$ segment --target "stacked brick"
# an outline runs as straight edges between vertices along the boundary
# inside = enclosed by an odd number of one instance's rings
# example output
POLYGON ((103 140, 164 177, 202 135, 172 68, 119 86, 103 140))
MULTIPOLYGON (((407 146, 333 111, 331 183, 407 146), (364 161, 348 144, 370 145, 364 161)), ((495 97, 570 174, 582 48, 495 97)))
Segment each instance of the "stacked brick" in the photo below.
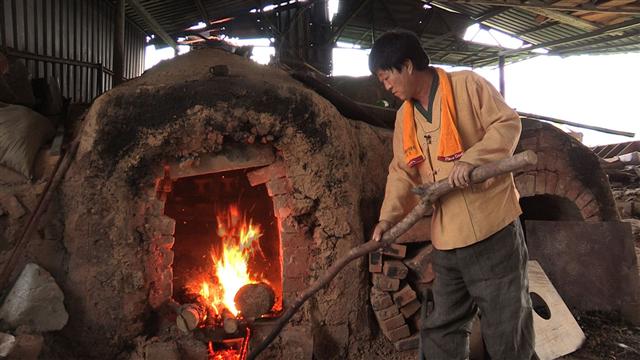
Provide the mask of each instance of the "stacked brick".
POLYGON ((551 125, 535 121, 523 121, 523 129, 516 152, 527 150, 534 150, 538 157, 538 163, 515 173, 515 183, 521 198, 540 196, 550 196, 556 199, 563 199, 574 206, 572 211, 554 211, 552 215, 555 220, 582 220, 590 222, 607 221, 617 221, 618 217, 615 211, 615 207, 610 195, 608 180, 601 168, 597 156, 591 151, 579 142, 551 125))
MULTIPOLYGON (((415 289, 422 288, 432 282, 434 277, 431 265, 431 257, 432 247, 423 236, 418 235, 411 238, 413 239, 404 238, 405 243, 392 245, 377 252, 369 254, 369 270, 372 275, 371 304, 383 335, 390 340, 398 351, 417 349, 419 345, 418 322, 422 303, 415 289)), ((423 227, 422 235, 429 229, 423 227)))

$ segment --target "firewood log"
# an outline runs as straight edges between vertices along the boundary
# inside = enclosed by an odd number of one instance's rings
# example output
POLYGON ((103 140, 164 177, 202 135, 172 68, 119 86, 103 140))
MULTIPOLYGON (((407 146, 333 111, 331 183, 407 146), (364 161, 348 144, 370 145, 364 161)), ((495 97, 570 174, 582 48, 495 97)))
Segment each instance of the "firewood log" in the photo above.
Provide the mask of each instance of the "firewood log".
POLYGON ((268 285, 264 283, 260 283, 256 284, 249 284, 242 287, 236 294, 234 299, 236 306, 247 320, 251 321, 269 312, 275 303, 275 294, 273 289, 268 285))
POLYGON ((178 315, 176 318, 176 325, 182 332, 186 333, 190 332, 196 328, 199 324, 205 320, 206 316, 206 310, 201 305, 197 304, 186 304, 181 306, 178 310, 178 315))

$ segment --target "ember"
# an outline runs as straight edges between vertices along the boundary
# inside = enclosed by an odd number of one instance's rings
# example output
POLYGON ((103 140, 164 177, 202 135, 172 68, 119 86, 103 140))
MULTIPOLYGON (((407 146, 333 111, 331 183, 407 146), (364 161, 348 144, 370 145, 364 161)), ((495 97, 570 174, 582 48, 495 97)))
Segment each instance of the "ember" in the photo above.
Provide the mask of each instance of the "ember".
POLYGON ((209 360, 243 360, 247 357, 249 341, 251 334, 250 328, 246 328, 244 337, 233 339, 228 339, 218 343, 209 342, 208 345, 209 360))

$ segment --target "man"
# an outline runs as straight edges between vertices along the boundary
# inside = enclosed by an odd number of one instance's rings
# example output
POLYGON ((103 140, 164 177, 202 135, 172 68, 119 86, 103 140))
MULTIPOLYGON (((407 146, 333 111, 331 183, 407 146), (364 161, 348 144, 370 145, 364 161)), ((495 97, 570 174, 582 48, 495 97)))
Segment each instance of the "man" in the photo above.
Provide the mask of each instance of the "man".
POLYGON ((483 78, 470 71, 447 73, 429 66, 429 59, 415 35, 409 32, 393 31, 383 35, 374 43, 369 60, 369 67, 386 88, 405 103, 397 112, 393 142, 394 156, 389 168, 385 197, 372 238, 378 242, 383 233, 400 220, 414 207, 418 199, 410 190, 417 185, 446 179, 458 189, 438 200, 434 207, 432 222, 433 266, 436 276, 433 286, 434 310, 423 323, 421 331, 422 355, 429 360, 467 359, 469 355, 469 336, 471 322, 479 308, 485 346, 492 360, 527 360, 533 357, 534 338, 531 307, 526 274, 527 251, 518 217, 521 213, 512 174, 496 177, 479 184, 470 184, 470 173, 474 167, 508 157, 513 153, 520 135, 521 123, 516 113, 506 105, 499 93, 483 78))

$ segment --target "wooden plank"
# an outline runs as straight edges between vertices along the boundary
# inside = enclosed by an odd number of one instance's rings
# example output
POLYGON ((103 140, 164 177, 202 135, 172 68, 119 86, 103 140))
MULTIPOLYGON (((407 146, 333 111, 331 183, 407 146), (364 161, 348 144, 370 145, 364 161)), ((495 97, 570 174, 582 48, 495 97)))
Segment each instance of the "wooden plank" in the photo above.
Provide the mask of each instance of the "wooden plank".
POLYGON ((555 359, 571 353, 580 348, 586 339, 585 335, 540 265, 537 261, 528 261, 529 290, 532 295, 534 313, 535 351, 540 360, 555 359))
MULTIPOLYGON (((574 16, 558 11, 541 8, 524 8, 526 11, 537 14, 564 24, 570 25, 581 30, 592 31, 600 28, 586 19, 574 16)), ((609 14, 607 15, 618 16, 617 14, 609 14)))

